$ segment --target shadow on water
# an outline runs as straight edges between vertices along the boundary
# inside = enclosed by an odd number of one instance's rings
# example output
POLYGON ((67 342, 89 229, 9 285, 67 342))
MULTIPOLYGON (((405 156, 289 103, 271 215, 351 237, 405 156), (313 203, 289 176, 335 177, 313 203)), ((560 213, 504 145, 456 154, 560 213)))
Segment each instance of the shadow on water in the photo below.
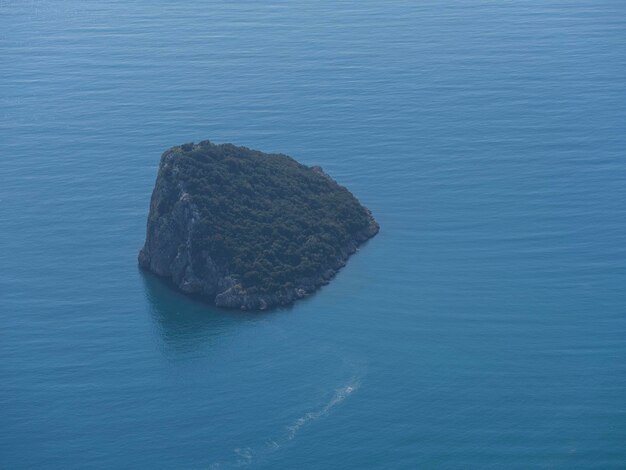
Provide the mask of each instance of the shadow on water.
POLYGON ((221 309, 178 292, 165 281, 151 273, 140 270, 146 295, 154 323, 165 348, 181 352, 187 352, 211 346, 230 337, 244 326, 261 321, 268 316, 263 313, 250 313, 221 309))

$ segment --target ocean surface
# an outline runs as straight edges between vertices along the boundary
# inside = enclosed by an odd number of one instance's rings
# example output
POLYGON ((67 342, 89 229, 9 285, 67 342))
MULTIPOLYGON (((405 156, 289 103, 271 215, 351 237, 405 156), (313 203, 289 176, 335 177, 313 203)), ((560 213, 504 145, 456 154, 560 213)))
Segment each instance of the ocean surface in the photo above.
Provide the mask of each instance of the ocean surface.
POLYGON ((622 1, 408 1, 338 0, 205 2, 182 0, 0 0, 0 468, 301 469, 626 468, 626 4, 622 1), (356 254, 329 286, 291 308, 260 314, 223 311, 187 298, 137 268, 136 256, 144 240, 146 219, 160 154, 172 145, 206 139, 285 153, 308 165, 320 165, 373 211, 382 231, 356 254))

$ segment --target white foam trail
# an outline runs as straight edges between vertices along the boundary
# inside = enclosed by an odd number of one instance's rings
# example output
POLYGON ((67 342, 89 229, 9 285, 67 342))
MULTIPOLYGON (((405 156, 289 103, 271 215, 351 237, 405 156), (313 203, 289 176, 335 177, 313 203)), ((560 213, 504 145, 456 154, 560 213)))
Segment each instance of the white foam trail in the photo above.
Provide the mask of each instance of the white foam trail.
POLYGON ((291 425, 286 427, 287 431, 286 435, 273 439, 268 440, 264 448, 256 450, 250 447, 234 449, 235 457, 235 461, 230 463, 215 463, 209 467, 212 470, 234 467, 241 467, 250 465, 257 455, 260 456, 276 451, 287 442, 293 440, 300 429, 315 420, 327 415, 332 409, 343 401, 360 387, 360 380, 356 376, 346 385, 336 390, 334 394, 331 398, 324 406, 317 410, 308 412, 299 418, 291 425))
MULTIPOLYGON (((295 421, 293 425, 287 427, 288 431, 288 440, 292 440, 300 429, 308 423, 328 414, 331 409, 346 399, 351 394, 358 389, 360 382, 354 380, 349 384, 337 390, 329 402, 322 408, 316 411, 310 412, 307 413, 295 421)), ((278 447, 281 445, 272 440, 271 442, 278 447)))

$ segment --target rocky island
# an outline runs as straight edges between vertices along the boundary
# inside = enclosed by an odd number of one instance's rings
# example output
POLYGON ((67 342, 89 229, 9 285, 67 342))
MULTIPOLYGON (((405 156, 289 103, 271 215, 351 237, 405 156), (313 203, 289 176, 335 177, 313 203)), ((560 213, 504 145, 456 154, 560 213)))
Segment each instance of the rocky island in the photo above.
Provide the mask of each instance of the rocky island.
POLYGON ((344 187, 338 184, 319 167, 308 167, 285 155, 265 153, 229 144, 216 145, 206 140, 197 144, 186 144, 169 149, 162 156, 150 207, 145 245, 138 255, 141 267, 169 280, 183 292, 201 296, 221 307, 256 310, 286 305, 306 296, 329 281, 359 246, 378 232, 379 228, 371 213, 344 187))

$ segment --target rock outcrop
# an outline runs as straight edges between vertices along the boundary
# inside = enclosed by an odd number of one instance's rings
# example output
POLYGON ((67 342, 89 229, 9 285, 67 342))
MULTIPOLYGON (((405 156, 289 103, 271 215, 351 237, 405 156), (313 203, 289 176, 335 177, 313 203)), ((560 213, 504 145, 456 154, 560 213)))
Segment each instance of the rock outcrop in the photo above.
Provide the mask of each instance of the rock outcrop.
POLYGON ((141 267, 169 280, 183 292, 204 297, 219 306, 247 310, 260 310, 289 304, 308 295, 330 280, 360 245, 377 233, 379 228, 370 211, 359 204, 352 194, 333 180, 319 167, 307 167, 284 155, 267 154, 228 144, 218 145, 205 141, 198 144, 187 144, 170 149, 163 154, 150 206, 145 245, 138 255, 141 267))

